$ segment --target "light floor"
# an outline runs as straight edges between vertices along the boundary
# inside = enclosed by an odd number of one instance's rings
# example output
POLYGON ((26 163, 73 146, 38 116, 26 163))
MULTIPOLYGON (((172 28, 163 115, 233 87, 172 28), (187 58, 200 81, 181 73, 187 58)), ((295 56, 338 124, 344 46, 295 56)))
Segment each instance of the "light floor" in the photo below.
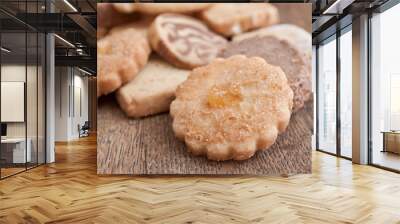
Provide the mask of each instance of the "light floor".
POLYGON ((57 145, 57 163, 40 167, 4 180, 0 181, 0 223, 40 223, 44 222, 57 223, 400 223, 400 175, 369 166, 352 165, 349 161, 318 152, 313 153, 313 174, 288 177, 162 177, 96 176, 96 147, 95 136, 80 141, 57 145))

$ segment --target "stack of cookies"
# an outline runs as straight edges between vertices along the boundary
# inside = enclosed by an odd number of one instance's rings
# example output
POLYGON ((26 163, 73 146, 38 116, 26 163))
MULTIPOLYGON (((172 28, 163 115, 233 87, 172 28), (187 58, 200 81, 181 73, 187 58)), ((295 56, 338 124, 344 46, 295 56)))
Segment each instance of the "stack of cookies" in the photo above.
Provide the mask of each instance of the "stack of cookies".
POLYGON ((189 151, 195 155, 203 155, 212 160, 242 160, 249 159, 258 151, 266 150, 273 144, 280 133, 284 132, 289 123, 291 114, 301 109, 311 96, 311 34, 296 26, 287 24, 276 24, 280 21, 278 11, 273 5, 266 3, 217 3, 187 3, 183 4, 165 3, 103 3, 98 5, 98 97, 114 93, 121 108, 129 117, 138 118, 170 111, 173 120, 172 126, 177 138, 185 142, 189 151))

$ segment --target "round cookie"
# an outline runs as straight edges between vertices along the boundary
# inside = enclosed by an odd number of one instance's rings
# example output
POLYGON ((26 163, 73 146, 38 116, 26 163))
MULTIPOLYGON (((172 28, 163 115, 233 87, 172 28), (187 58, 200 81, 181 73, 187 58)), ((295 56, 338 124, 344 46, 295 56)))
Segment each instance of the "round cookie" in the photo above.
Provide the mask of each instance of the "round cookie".
POLYGON ((264 59, 257 57, 248 58, 242 55, 237 55, 226 59, 218 58, 206 66, 200 67, 193 70, 186 81, 179 86, 176 92, 176 98, 170 106, 170 113, 173 119, 173 129, 177 137, 185 142, 189 151, 196 155, 206 155, 209 159, 218 161, 231 159, 236 160, 244 160, 253 156, 256 151, 268 149, 275 141, 279 133, 283 132, 289 123, 293 99, 293 93, 282 70, 278 67, 266 63, 264 59))
POLYGON ((273 36, 258 37, 253 37, 234 42, 229 43, 225 49, 221 52, 221 56, 225 58, 238 54, 243 54, 250 57, 255 56, 263 58, 270 64, 281 67, 281 68, 285 73, 289 83, 294 93, 293 111, 297 111, 303 107, 305 102, 310 99, 312 94, 311 71, 309 67, 311 66, 309 61, 305 59, 303 54, 299 52, 299 50, 287 41, 279 39, 273 36))
POLYGON ((114 3, 114 7, 119 11, 123 13, 142 12, 140 13, 150 14, 173 13, 190 13, 197 12, 203 10, 207 8, 212 4, 208 3, 178 3, 180 4, 174 3, 114 3))
POLYGON ((97 94, 99 96, 109 94, 117 89, 121 86, 134 78, 147 62, 150 52, 151 52, 149 44, 146 37, 143 33, 131 28, 122 30, 118 32, 114 32, 97 41, 97 54, 98 78, 97 85, 98 83, 97 94))
POLYGON ((135 12, 137 8, 138 3, 113 3, 113 8, 114 6, 115 10, 121 13, 123 13, 127 14, 135 12))
POLYGON ((254 29, 275 24, 279 21, 279 17, 277 8, 270 4, 266 3, 222 3, 220 4, 216 4, 201 13, 202 17, 209 26, 216 32, 227 37, 231 36, 254 29))
POLYGON ((129 15, 121 13, 115 10, 115 9, 111 3, 98 3, 97 6, 97 12, 98 10, 97 17, 97 26, 98 28, 109 29, 115 26, 132 21, 136 19, 137 19, 137 15, 129 15))
POLYGON ((107 29, 102 27, 98 27, 97 30, 97 38, 98 40, 104 37, 108 32, 108 30, 107 29))
POLYGON ((267 36, 273 36, 280 39, 287 41, 294 46, 308 58, 307 60, 311 60, 312 54, 312 37, 310 33, 298 26, 290 24, 279 24, 268 27, 262 28, 254 31, 241 34, 237 35, 233 37, 233 41, 239 41, 256 36, 260 37, 267 36))
POLYGON ((160 14, 153 22, 148 32, 148 36, 150 41, 151 47, 161 56, 167 61, 178 67, 186 69, 190 69, 207 64, 213 60, 225 46, 227 42, 224 38, 210 31, 207 26, 200 21, 188 16, 176 14, 160 14))

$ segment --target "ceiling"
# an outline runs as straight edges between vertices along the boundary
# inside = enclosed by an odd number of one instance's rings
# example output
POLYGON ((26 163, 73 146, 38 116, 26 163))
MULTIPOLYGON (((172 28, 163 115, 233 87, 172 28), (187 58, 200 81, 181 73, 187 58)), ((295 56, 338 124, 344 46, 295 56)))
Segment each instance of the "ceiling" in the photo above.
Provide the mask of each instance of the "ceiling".
MULTIPOLYGON (((54 11, 52 12, 73 12, 72 8, 63 0, 1 0, 0 6, 8 8, 13 11, 26 12, 32 12, 37 13, 35 12, 44 13, 46 10, 46 1, 53 7, 54 11)), ((68 0, 69 3, 80 12, 96 12, 96 0, 68 0)))
POLYGON ((36 64, 39 56, 39 59, 44 56, 44 35, 36 33, 1 33, 1 40, 2 46, 11 52, 6 52, 2 51, 2 62, 4 63, 19 64, 23 64, 27 61, 28 64, 36 64))
POLYGON ((352 23, 352 19, 358 16, 363 13, 374 10, 390 0, 310 0, 306 1, 313 4, 312 34, 313 36, 313 44, 319 43, 335 33, 338 29, 342 29, 352 23))
MULTIPOLYGON (((50 32, 59 35, 55 39, 55 43, 56 65, 63 64, 61 65, 78 66, 96 74, 96 35, 97 19, 96 12, 96 0, 0 0, 0 28, 2 32, 2 45, 11 51, 7 55, 8 60, 19 61, 24 60, 26 55, 28 59, 36 57, 36 51, 40 50, 44 44, 39 44, 39 49, 37 49, 36 36, 44 32, 50 32)), ((6 54, 2 50, 2 55, 6 54)))

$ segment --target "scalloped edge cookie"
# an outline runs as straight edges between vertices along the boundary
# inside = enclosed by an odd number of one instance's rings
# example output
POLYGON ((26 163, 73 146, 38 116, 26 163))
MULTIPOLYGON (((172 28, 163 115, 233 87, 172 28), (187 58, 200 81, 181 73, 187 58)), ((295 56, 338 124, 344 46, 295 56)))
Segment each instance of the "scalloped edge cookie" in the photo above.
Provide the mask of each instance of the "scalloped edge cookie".
POLYGON ((97 67, 98 72, 97 91, 97 96, 106 95, 114 91, 124 84, 132 80, 143 67, 146 64, 151 51, 147 38, 143 33, 131 28, 112 33, 97 41, 97 67))
POLYGON ((211 3, 178 3, 180 4, 174 3, 114 3, 115 9, 122 13, 129 13, 138 12, 147 14, 151 14, 172 13, 183 13, 187 14, 201 11, 206 9, 211 6, 211 3))
POLYGON ((279 19, 279 14, 277 8, 271 4, 267 3, 223 3, 219 4, 216 4, 201 13, 202 19, 209 25, 211 29, 220 34, 228 37, 242 33, 251 30, 258 28, 267 26, 278 23, 279 19))
POLYGON ((276 140, 278 134, 284 131, 289 124, 293 99, 293 93, 282 70, 278 67, 268 64, 264 59, 257 57, 248 57, 241 55, 236 55, 226 59, 218 58, 208 65, 194 69, 186 81, 179 86, 176 93, 176 99, 171 103, 170 112, 173 119, 173 130, 177 138, 185 142, 190 152, 195 155, 206 155, 208 159, 220 161, 225 160, 245 160, 253 156, 256 152, 268 149, 276 140))

